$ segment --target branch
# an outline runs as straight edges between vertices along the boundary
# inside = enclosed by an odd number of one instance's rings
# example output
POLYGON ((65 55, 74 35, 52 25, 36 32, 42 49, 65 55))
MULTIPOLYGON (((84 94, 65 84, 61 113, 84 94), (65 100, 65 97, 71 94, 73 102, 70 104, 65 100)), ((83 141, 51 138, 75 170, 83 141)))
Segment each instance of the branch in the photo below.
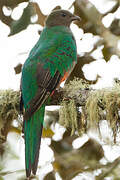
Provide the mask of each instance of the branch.
POLYGON ((100 174, 97 178, 96 176, 96 180, 100 180, 103 179, 110 174, 112 174, 113 170, 120 164, 120 157, 119 157, 115 160, 113 161, 115 162, 109 163, 107 164, 104 171, 101 173, 103 174, 100 174))
MULTIPOLYGON (((120 117, 119 113, 120 107, 120 87, 119 83, 116 83, 113 88, 109 88, 98 90, 91 89, 89 84, 82 80, 76 79, 72 81, 63 88, 59 89, 57 89, 52 97, 50 98, 51 100, 48 104, 46 101, 46 105, 60 105, 60 110, 50 111, 46 110, 46 115, 49 117, 50 121, 48 122, 52 123, 54 118, 54 122, 59 121, 60 124, 69 129, 71 129, 71 134, 74 134, 76 130, 77 131, 79 135, 86 132, 89 128, 99 128, 99 124, 102 119, 106 119, 109 123, 112 129, 115 141, 118 130, 119 132, 120 117)), ((18 118, 20 115, 19 108, 20 92, 11 90, 7 90, 3 91, 1 89, 0 94, 0 108, 1 106, 0 113, 0 137, 4 139, 5 140, 10 127, 11 127, 12 123, 13 120, 18 118)), ((21 129, 21 122, 19 122, 20 126, 21 129)))

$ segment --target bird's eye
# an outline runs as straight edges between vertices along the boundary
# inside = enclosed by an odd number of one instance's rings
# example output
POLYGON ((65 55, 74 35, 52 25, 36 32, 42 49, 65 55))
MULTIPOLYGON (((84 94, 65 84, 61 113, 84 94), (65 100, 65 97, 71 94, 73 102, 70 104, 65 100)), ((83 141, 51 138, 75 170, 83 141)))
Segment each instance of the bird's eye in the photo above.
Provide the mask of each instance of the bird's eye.
POLYGON ((66 14, 64 13, 62 13, 62 17, 66 17, 66 14))

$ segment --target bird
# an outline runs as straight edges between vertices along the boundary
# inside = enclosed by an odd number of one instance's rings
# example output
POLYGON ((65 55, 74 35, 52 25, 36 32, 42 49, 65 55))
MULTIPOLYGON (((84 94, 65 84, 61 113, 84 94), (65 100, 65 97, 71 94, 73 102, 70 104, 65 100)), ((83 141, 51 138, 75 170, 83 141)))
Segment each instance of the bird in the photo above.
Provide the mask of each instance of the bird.
POLYGON ((44 117, 45 107, 47 100, 53 93, 57 87, 59 87, 60 83, 68 77, 75 64, 77 63, 77 51, 75 39, 70 27, 71 22, 76 20, 80 20, 80 17, 77 16, 66 10, 60 10, 55 10, 50 13, 45 21, 45 25, 39 39, 35 45, 30 52, 24 64, 22 69, 21 86, 21 93, 20 108, 23 113, 23 129, 25 144, 25 161, 26 177, 28 178, 32 175, 36 175, 37 167, 38 167, 39 155, 41 141, 42 131, 44 123, 44 117))

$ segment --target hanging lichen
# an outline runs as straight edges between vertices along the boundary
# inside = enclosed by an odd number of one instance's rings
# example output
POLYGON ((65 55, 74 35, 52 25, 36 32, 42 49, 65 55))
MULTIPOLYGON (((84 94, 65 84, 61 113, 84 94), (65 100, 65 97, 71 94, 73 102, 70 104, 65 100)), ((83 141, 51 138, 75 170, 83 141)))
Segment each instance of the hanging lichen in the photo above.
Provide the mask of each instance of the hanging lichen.
POLYGON ((99 103, 101 99, 101 91, 97 90, 99 91, 91 92, 87 100, 85 108, 86 109, 88 124, 87 122, 88 127, 86 128, 91 127, 95 128, 97 127, 101 117, 100 116, 100 110, 101 110, 99 106, 99 103))
POLYGON ((59 123, 68 129, 71 129, 71 135, 72 135, 77 131, 79 135, 86 131, 86 125, 85 127, 86 122, 85 117, 81 112, 78 106, 77 105, 78 101, 81 105, 81 103, 85 104, 86 97, 87 95, 85 91, 87 89, 89 89, 89 84, 85 82, 85 81, 81 79, 76 78, 68 84, 66 84, 63 91, 64 91, 64 96, 68 98, 68 102, 66 99, 66 98, 62 100, 59 116, 60 114, 59 123))
POLYGON ((71 129, 72 134, 77 130, 79 134, 79 135, 87 131, 87 130, 92 128, 100 130, 99 128, 100 128, 99 124, 101 120, 107 120, 113 132, 114 140, 115 142, 117 133, 120 129, 120 118, 119 114, 120 108, 120 85, 115 83, 114 87, 97 90, 91 89, 89 85, 84 81, 77 79, 75 79, 65 86, 64 91, 64 97, 61 105, 62 107, 60 110, 60 124, 64 125, 64 127, 71 129))
POLYGON ((10 89, 8 90, 0 90, 0 142, 2 142, 6 140, 6 137, 11 127, 12 122, 13 120, 18 118, 19 112, 19 103, 20 93, 16 91, 14 91, 10 89))
POLYGON ((119 132, 120 119, 119 115, 120 107, 120 86, 116 85, 115 86, 111 88, 107 88, 99 90, 92 91, 89 97, 88 98, 86 103, 87 119, 88 122, 91 127, 97 127, 99 123, 100 120, 104 118, 101 117, 104 116, 106 120, 107 120, 110 125, 110 126, 113 131, 114 141, 115 141, 118 130, 119 132))
POLYGON ((75 130, 78 130, 77 121, 77 113, 76 106, 74 100, 70 100, 69 102, 65 101, 62 102, 59 114, 60 114, 59 123, 65 127, 71 129, 72 129, 71 134, 72 135, 74 134, 75 130))

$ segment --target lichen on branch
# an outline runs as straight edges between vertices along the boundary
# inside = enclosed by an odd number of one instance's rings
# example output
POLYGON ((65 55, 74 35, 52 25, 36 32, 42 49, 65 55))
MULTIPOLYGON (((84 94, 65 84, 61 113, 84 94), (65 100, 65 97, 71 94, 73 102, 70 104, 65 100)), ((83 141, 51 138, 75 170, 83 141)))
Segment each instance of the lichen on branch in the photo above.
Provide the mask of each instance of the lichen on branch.
POLYGON ((13 120, 18 119, 19 111, 19 103, 20 93, 18 91, 14 91, 14 90, 9 89, 7 90, 0 90, 0 142, 2 142, 6 141, 6 138, 8 133, 12 127, 12 124, 13 120))
POLYGON ((78 79, 74 79, 74 80, 70 82, 70 84, 65 87, 64 90, 64 96, 61 104, 60 117, 59 123, 65 127, 69 129, 71 129, 72 134, 74 134, 77 130, 78 134, 85 133, 88 129, 93 128, 98 128, 99 130, 99 124, 101 120, 107 120, 113 132, 114 140, 115 142, 117 133, 118 131, 119 133, 120 117, 119 113, 120 109, 120 85, 116 82, 113 87, 100 89, 99 90, 91 89, 89 85, 83 81, 78 79))
MULTIPOLYGON (((76 78, 68 84, 66 84, 64 88, 58 89, 55 93, 49 104, 50 105, 60 105, 60 110, 59 110, 54 113, 48 111, 47 114, 51 120, 51 122, 53 118, 55 122, 59 121, 58 122, 65 127, 70 130, 72 135, 78 132, 78 135, 80 135, 87 132, 90 128, 98 128, 99 130, 99 125, 101 120, 107 120, 113 132, 114 140, 116 139, 117 132, 119 132, 120 116, 119 114, 120 110, 120 87, 119 83, 115 83, 113 87, 96 90, 91 88, 89 84, 83 80, 76 78)), ((12 90, 8 89, 10 90, 0 90, 0 139, 5 140, 8 132, 12 125, 13 120, 18 119, 19 121, 20 114, 19 109, 20 93, 21 92, 12 90)))

